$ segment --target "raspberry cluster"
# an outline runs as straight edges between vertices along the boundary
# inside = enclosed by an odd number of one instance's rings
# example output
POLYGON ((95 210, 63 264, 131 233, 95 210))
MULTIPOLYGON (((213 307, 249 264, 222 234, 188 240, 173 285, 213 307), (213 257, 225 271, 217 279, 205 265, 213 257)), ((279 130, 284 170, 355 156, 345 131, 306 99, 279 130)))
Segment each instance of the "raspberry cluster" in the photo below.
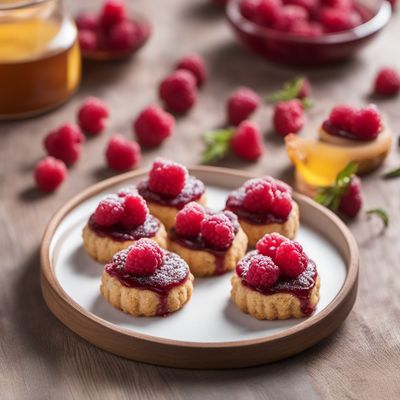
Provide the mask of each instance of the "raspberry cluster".
POLYGON ((145 201, 136 191, 128 188, 119 192, 115 195, 110 195, 100 201, 93 215, 94 222, 100 226, 104 226, 105 227, 120 224, 128 229, 134 228, 144 223, 149 215, 149 210, 145 201))
POLYGON ((76 22, 79 32, 78 34, 80 46, 83 52, 107 51, 110 52, 120 52, 133 51, 142 45, 150 33, 147 25, 128 18, 125 2, 121 0, 106 0, 103 4, 101 9, 98 15, 87 13, 82 13, 77 17, 76 22))
POLYGON ((226 211, 215 213, 205 210, 202 206, 194 202, 186 204, 183 209, 179 211, 176 217, 175 226, 176 233, 181 237, 191 239, 202 239, 211 248, 217 250, 225 250, 229 248, 233 242, 238 224, 237 218, 232 212, 226 211))
MULTIPOLYGON (((274 233, 266 235, 260 239, 256 246, 257 254, 251 257, 247 271, 244 277, 245 282, 252 287, 260 289, 266 289, 272 286, 281 277, 284 279, 292 279, 297 277, 305 271, 309 262, 309 258, 305 253, 301 245, 297 242, 289 239, 277 233, 274 233)), ((240 262, 237 268, 240 270, 241 267, 240 262)))
POLYGON ((284 219, 288 217, 292 209, 292 204, 291 189, 284 183, 269 177, 258 178, 248 181, 244 186, 243 208, 248 211, 253 213, 262 214, 270 213, 276 217, 284 219))
POLYGON ((382 119, 378 109, 375 105, 369 105, 363 108, 357 109, 348 105, 339 105, 333 108, 328 118, 329 123, 338 129, 350 133, 355 139, 362 140, 374 140, 382 130, 382 119))
POLYGON ((243 0, 240 5, 240 10, 243 17, 260 26, 288 33, 293 35, 307 37, 317 37, 331 33, 353 29, 364 22, 363 18, 356 5, 353 0, 251 0, 243 0))

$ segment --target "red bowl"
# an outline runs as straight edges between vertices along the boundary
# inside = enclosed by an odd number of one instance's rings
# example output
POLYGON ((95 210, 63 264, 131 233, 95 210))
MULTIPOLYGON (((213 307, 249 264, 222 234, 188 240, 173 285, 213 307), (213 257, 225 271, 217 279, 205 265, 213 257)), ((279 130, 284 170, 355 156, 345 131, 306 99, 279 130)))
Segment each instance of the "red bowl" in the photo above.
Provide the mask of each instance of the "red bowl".
POLYGON ((325 34, 319 37, 302 37, 264 27, 256 24, 243 17, 239 8, 241 0, 229 0, 226 9, 227 18, 239 39, 246 47, 270 60, 292 65, 305 66, 318 66, 346 59, 354 55, 368 43, 388 22, 391 16, 391 6, 387 0, 363 0, 356 3, 363 12, 369 16, 367 21, 353 29, 337 33, 325 34))

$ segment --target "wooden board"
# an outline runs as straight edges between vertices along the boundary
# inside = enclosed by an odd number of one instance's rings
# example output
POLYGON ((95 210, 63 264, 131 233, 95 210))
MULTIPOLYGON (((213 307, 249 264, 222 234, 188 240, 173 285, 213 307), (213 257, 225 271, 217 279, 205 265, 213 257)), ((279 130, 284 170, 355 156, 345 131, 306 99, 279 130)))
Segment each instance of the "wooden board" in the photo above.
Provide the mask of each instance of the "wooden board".
MULTIPOLYGON (((321 69, 302 70, 271 64, 245 50, 237 43, 222 14, 205 0, 169 0, 167 9, 164 0, 129 0, 129 6, 150 17, 155 33, 144 48, 132 59, 122 63, 85 64, 82 85, 70 101, 53 112, 24 121, 2 123, 0 129, 0 207, 1 235, 0 246, 2 277, 0 284, 0 390, 4 399, 56 398, 61 399, 162 399, 166 400, 240 398, 252 400, 291 400, 294 396, 315 400, 400 398, 400 382, 398 378, 400 345, 400 311, 398 270, 400 254, 398 243, 400 221, 400 186, 398 180, 385 181, 380 178, 383 170, 400 164, 399 149, 394 147, 389 159, 381 170, 363 179, 364 210, 380 206, 390 213, 390 227, 384 232, 380 220, 366 217, 363 211, 355 221, 345 221, 359 243, 361 258, 358 297, 350 316, 334 334, 316 346, 290 359, 251 369, 211 371, 190 371, 152 366, 127 360, 96 348, 68 329, 50 312, 42 297, 39 279, 40 274, 39 245, 44 230, 51 216, 61 205, 92 184, 114 174, 105 167, 103 152, 111 133, 118 132, 132 139, 131 121, 145 105, 157 102, 157 86, 182 54, 197 52, 204 56, 209 69, 209 79, 199 94, 199 102, 189 114, 179 117, 174 136, 157 149, 143 152, 142 166, 147 166, 159 155, 187 164, 199 163, 203 146, 201 135, 206 130, 224 124, 226 96, 239 85, 249 86, 264 96, 279 88, 286 80, 306 74, 312 81, 315 107, 307 112, 308 122, 301 135, 314 138, 317 128, 332 106, 344 102, 356 105, 371 102, 369 95, 375 73, 383 65, 400 66, 398 39, 400 35, 400 13, 396 12, 388 27, 355 59, 350 62, 321 69), (69 172, 69 177, 57 193, 45 196, 34 189, 32 174, 35 163, 44 156, 42 141, 47 132, 65 121, 74 121, 77 109, 83 100, 90 95, 100 96, 111 108, 111 117, 105 134, 86 141, 81 159, 69 172)), ((266 153, 258 163, 246 163, 232 156, 221 164, 262 175, 267 174, 290 181, 292 172, 281 140, 271 132, 272 107, 265 102, 253 118, 261 126, 266 153)), ((400 131, 400 96, 389 99, 373 99, 386 115, 396 136, 400 131)), ((68 0, 63 3, 74 14, 83 8, 82 1, 68 0)), ((98 8, 99 0, 86 0, 84 9, 98 8)))

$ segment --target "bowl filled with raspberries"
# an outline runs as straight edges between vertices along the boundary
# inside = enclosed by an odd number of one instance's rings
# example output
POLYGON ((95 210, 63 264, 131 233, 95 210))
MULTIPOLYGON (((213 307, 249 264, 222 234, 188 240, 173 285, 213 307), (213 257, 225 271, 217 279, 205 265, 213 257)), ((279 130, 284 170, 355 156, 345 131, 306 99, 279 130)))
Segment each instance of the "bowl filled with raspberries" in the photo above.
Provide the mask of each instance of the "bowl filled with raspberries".
POLYGON ((316 66, 344 60, 354 55, 370 41, 387 23, 390 19, 391 9, 389 2, 382 0, 229 0, 226 9, 227 16, 230 23, 239 39, 246 47, 270 60, 293 65, 310 66, 316 66))
POLYGON ((105 0, 98 12, 81 12, 75 19, 78 30, 78 35, 80 47, 83 58, 98 61, 102 61, 126 58, 137 52, 147 41, 151 33, 151 25, 147 18, 140 14, 128 12, 125 2, 122 0, 105 0))

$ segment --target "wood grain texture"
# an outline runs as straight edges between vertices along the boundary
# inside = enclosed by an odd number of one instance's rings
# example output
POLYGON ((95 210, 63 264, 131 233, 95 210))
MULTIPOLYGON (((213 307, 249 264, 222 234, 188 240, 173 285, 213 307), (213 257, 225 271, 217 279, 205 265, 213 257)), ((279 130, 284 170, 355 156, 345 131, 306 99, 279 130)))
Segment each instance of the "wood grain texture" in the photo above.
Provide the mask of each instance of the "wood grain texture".
MULTIPOLYGON (((199 160, 201 147, 200 132, 224 123, 224 99, 238 85, 249 85, 262 94, 275 90, 286 80, 305 72, 313 82, 316 105, 310 112, 305 136, 312 136, 328 109, 337 102, 367 103, 372 79, 377 67, 388 64, 400 67, 399 39, 400 35, 400 13, 395 16, 385 31, 356 60, 329 68, 300 71, 267 63, 244 50, 237 44, 219 12, 209 6, 207 0, 168 0, 168 7, 165 0, 131 0, 130 4, 151 17, 155 26, 154 35, 137 58, 123 63, 86 64, 81 89, 69 103, 49 114, 25 121, 0 124, 0 209, 2 276, 0 283, 0 392, 3 399, 111 399, 139 398, 144 399, 214 399, 221 398, 242 399, 343 399, 400 398, 400 338, 399 261, 400 181, 381 181, 379 171, 363 179, 366 208, 380 206, 391 212, 390 228, 382 234, 380 221, 362 216, 349 224, 361 247, 361 267, 359 295, 354 309, 340 330, 319 345, 293 358, 267 366, 233 371, 187 371, 155 367, 125 360, 96 349, 65 328, 47 309, 40 292, 38 246, 45 226, 53 212, 74 195, 92 183, 111 175, 103 166, 104 145, 110 133, 118 131, 130 137, 132 119, 143 106, 156 101, 156 85, 182 54, 196 50, 205 56, 210 70, 210 80, 201 93, 198 106, 187 116, 179 118, 175 136, 160 149, 144 152, 143 165, 149 165, 154 156, 161 155, 194 165, 199 160), (39 195, 32 187, 32 167, 43 155, 41 141, 47 130, 65 121, 73 120, 79 103, 89 94, 104 97, 113 111, 107 135, 88 140, 79 163, 70 170, 70 177, 60 191, 50 196, 39 195)), ((263 107, 255 117, 265 132, 266 155, 254 166, 231 158, 222 164, 258 173, 266 173, 289 179, 291 174, 281 142, 270 133, 271 107, 263 107)), ((400 97, 377 101, 389 120, 395 135, 400 131, 400 97)), ((400 165, 399 150, 394 148, 386 166, 400 165)), ((71 0, 64 2, 73 11, 82 8, 82 2, 71 0)), ((94 0, 86 0, 85 9, 98 3, 94 0)))

